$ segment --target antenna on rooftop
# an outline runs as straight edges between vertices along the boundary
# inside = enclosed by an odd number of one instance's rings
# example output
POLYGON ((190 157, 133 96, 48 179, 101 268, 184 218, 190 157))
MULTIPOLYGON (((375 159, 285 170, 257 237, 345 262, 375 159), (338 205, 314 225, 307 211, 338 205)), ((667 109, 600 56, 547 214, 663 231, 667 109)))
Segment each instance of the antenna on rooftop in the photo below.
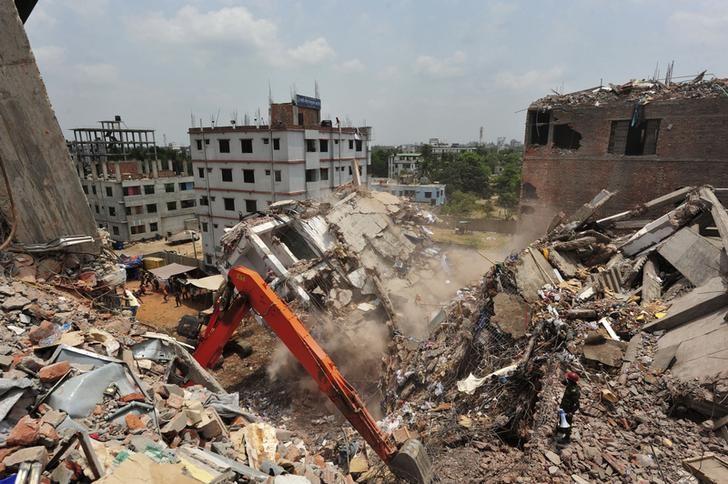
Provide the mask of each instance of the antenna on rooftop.
POLYGON ((666 69, 665 82, 666 85, 670 85, 672 81, 674 65, 674 60, 672 60, 668 65, 666 69))
POLYGON ((318 99, 320 99, 319 91, 319 87, 317 79, 315 82, 315 93, 314 97, 318 99))
POLYGON ((653 74, 652 80, 655 81, 659 78, 660 74, 659 65, 659 60, 656 65, 655 70, 653 74))
POLYGON ((268 98, 269 106, 273 103, 272 92, 270 81, 269 79, 268 82, 268 98))
POLYGON ((250 118, 248 113, 246 112, 244 115, 244 123, 243 121, 244 126, 249 126, 250 124, 250 118))

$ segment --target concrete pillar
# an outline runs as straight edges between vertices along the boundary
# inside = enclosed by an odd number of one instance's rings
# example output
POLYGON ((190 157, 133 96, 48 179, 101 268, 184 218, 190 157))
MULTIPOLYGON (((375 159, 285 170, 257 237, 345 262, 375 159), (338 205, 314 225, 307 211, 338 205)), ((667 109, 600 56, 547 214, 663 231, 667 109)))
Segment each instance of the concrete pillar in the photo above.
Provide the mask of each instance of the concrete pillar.
POLYGON ((102 172, 103 178, 104 180, 108 180, 108 171, 107 162, 105 161, 104 160, 101 164, 102 168, 102 172))
POLYGON ((152 175, 155 179, 159 177, 159 160, 153 160, 151 161, 152 169, 152 175))
POLYGON ((120 164, 118 161, 114 163, 114 164, 116 179, 121 182, 122 178, 120 164))
POLYGON ((91 166, 91 170, 92 180, 95 181, 98 179, 97 166, 97 165, 96 161, 92 161, 90 165, 91 166))
POLYGON ((147 177, 151 176, 150 175, 150 165, 149 160, 144 159, 146 160, 143 161, 144 165, 144 172, 147 177))

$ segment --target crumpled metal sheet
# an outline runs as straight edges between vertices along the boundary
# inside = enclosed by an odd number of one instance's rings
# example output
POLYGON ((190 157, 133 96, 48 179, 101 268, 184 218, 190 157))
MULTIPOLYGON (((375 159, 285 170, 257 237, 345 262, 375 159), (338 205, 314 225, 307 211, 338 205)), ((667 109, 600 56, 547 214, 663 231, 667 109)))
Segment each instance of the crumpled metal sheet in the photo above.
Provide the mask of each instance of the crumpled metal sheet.
POLYGON ((134 393, 142 390, 131 377, 126 367, 119 363, 109 363, 90 372, 72 377, 61 385, 48 397, 47 402, 52 408, 65 411, 73 418, 87 417, 99 402, 103 401, 104 392, 112 383, 116 385, 121 395, 134 393))
POLYGON ((159 339, 149 339, 135 344, 132 348, 134 359, 149 359, 155 361, 169 361, 173 359, 175 355, 174 349, 170 347, 169 343, 159 339))

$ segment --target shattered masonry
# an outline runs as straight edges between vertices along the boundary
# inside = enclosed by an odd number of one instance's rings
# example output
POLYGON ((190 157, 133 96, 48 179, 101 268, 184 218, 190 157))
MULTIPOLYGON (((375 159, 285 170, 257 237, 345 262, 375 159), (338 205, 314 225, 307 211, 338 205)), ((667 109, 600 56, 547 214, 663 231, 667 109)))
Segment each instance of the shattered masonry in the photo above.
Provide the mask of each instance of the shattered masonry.
POLYGON ((728 151, 722 141, 728 134, 728 79, 705 80, 700 76, 693 81, 665 84, 658 81, 631 81, 621 85, 606 85, 567 94, 547 96, 532 103, 528 110, 526 122, 521 205, 528 208, 572 212, 601 189, 620 192, 605 208, 609 211, 625 210, 679 187, 709 182, 722 187, 728 186, 728 151))

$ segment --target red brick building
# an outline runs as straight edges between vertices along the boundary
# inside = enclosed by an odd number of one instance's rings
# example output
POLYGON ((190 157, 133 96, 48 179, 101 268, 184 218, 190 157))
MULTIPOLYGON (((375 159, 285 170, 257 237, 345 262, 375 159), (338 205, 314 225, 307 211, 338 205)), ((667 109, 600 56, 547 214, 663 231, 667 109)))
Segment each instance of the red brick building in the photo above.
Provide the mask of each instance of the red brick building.
POLYGON ((522 209, 545 208, 569 212, 577 208, 604 188, 620 192, 603 209, 603 213, 633 208, 638 204, 685 185, 701 184, 728 187, 728 78, 706 81, 694 81, 668 85, 652 81, 633 81, 620 86, 600 87, 563 95, 548 96, 533 103, 527 113, 521 199, 522 209))

